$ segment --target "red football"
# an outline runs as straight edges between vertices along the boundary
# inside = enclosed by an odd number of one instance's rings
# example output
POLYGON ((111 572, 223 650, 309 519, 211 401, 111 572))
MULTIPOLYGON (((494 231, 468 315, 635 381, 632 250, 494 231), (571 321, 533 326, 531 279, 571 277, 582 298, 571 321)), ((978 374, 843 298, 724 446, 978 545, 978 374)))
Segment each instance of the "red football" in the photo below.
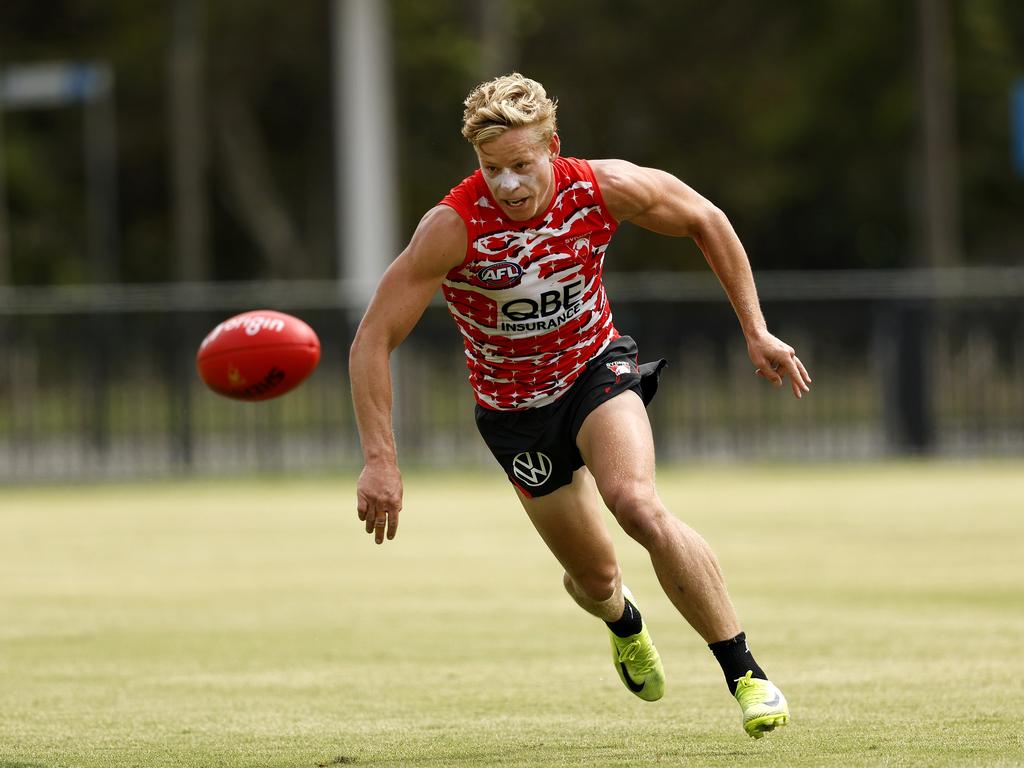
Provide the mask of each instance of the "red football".
POLYGON ((252 401, 267 400, 281 395, 295 388, 312 373, 319 361, 321 351, 318 337, 309 325, 294 316, 271 310, 253 310, 232 317, 218 324, 201 343, 196 360, 199 375, 206 385, 218 393, 231 398, 252 401))

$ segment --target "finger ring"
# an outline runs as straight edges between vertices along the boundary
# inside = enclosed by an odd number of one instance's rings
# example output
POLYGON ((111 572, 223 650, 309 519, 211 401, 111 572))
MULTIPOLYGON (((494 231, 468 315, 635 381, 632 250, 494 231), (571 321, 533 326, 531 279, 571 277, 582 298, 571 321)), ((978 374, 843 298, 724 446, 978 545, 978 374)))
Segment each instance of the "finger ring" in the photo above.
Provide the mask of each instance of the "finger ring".
POLYGON ((384 527, 386 524, 386 518, 377 518, 375 521, 375 526, 378 527, 384 527))

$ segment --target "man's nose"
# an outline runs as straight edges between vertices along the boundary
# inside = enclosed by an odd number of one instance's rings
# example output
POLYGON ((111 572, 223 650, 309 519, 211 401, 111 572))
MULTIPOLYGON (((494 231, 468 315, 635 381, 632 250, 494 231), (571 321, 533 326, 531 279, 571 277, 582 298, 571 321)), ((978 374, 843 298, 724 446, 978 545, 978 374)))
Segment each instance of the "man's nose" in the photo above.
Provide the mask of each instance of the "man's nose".
POLYGON ((499 188, 504 191, 510 191, 516 189, 519 185, 518 176, 509 170, 505 170, 500 173, 498 181, 499 188))

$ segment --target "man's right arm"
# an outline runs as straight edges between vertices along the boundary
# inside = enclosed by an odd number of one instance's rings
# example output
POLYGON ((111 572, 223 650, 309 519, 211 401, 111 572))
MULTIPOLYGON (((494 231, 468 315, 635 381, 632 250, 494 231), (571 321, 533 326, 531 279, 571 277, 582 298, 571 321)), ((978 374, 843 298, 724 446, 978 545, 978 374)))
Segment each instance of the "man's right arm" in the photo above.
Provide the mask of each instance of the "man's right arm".
POLYGON ((366 531, 374 533, 377 544, 383 543, 386 525, 387 539, 394 538, 402 505, 402 486, 392 428, 392 386, 389 362, 390 354, 407 336, 418 321, 448 271, 462 262, 467 242, 465 223, 451 207, 440 205, 429 211, 420 222, 409 244, 385 272, 356 333, 350 352, 349 370, 354 410, 364 456, 364 468, 357 484, 357 506, 359 519, 365 521, 366 531))

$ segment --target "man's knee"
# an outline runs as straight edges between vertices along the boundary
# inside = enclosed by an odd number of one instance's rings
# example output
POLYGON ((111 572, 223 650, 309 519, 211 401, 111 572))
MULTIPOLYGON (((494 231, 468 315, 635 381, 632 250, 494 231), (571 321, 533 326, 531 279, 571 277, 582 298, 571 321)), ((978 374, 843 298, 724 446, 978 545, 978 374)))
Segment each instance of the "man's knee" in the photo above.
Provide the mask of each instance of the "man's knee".
POLYGON ((620 571, 617 563, 608 563, 606 564, 589 564, 584 571, 570 575, 567 571, 564 575, 563 581, 567 590, 572 594, 574 589, 582 593, 587 598, 595 602, 603 602, 610 599, 614 594, 620 579, 620 571))
POLYGON ((654 490, 641 486, 632 486, 619 489, 605 498, 608 505, 620 526, 629 536, 646 547, 655 544, 663 536, 666 526, 669 522, 669 516, 654 490))

